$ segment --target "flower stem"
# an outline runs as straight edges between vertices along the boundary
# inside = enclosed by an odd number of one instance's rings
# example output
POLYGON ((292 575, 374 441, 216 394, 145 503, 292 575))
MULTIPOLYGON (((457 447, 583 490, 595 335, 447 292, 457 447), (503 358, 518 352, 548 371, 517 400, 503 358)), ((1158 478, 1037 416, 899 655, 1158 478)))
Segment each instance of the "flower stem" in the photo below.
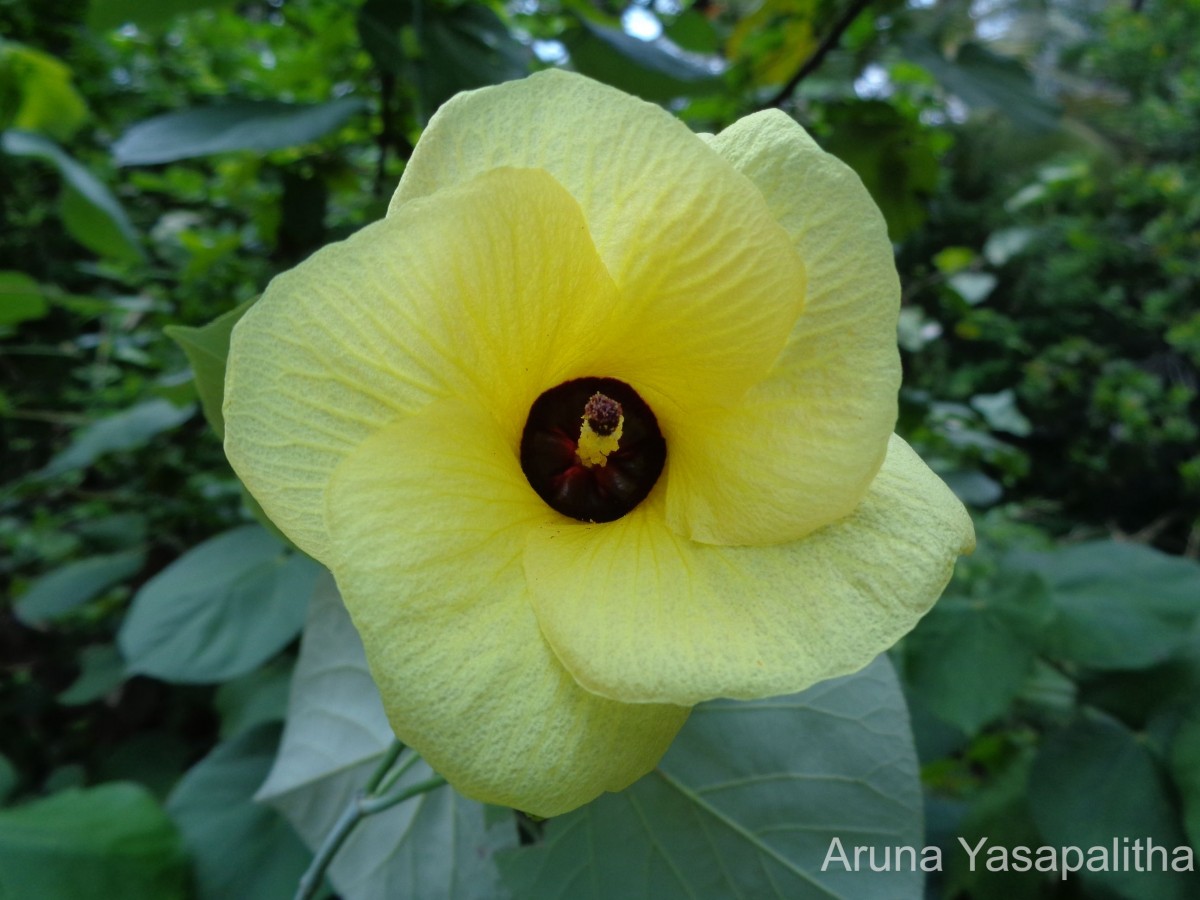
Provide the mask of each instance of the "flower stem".
POLYGON ((398 741, 394 741, 384 755, 379 765, 361 789, 356 792, 319 847, 309 867, 300 878, 294 900, 310 900, 315 896, 334 857, 362 819, 390 808, 412 797, 435 789, 445 784, 445 779, 437 776, 390 794, 389 789, 421 758, 414 752, 394 771, 390 771, 405 747, 398 741))

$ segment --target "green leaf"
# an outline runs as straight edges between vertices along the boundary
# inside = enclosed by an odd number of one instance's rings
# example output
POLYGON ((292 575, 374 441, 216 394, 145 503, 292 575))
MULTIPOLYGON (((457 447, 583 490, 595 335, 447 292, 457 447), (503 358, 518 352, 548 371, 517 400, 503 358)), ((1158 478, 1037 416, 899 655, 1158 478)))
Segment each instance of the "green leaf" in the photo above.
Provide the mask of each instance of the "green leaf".
POLYGON ((915 40, 905 41, 908 56, 931 73, 947 91, 954 94, 972 108, 997 110, 1018 126, 1029 131, 1046 131, 1058 127, 1060 114, 1059 107, 1037 94, 1032 76, 1018 60, 997 55, 979 43, 969 42, 962 44, 953 60, 948 59, 931 43, 915 40))
POLYGON ((69 140, 88 119, 87 104, 73 86, 71 69, 61 61, 37 49, 0 38, 0 97, 12 97, 13 101, 0 107, 0 129, 8 127, 45 134, 57 140, 69 140))
POLYGON ((152 3, 147 3, 142 0, 90 0, 86 19, 88 27, 98 30, 110 30, 131 23, 141 28, 155 28, 168 24, 177 16, 202 9, 229 6, 233 0, 156 0, 152 3))
MULTIPOLYGON (((973 798, 969 811, 956 833, 974 849, 986 837, 988 846, 1015 847, 1038 847, 1041 842, 1029 809, 1028 782, 1033 754, 1024 753, 986 783, 978 795, 973 798)), ((1037 871, 989 871, 985 865, 986 853, 981 853, 972 872, 970 867, 971 857, 955 839, 947 859, 947 897, 967 896, 974 900, 1010 900, 1015 897, 1026 898, 1049 897, 1045 876, 1037 871)))
POLYGON ((321 567, 301 554, 289 552, 281 542, 257 525, 248 525, 218 535, 185 554, 144 585, 135 597, 117 638, 130 673, 150 675, 168 681, 183 683, 215 683, 248 673, 274 655, 298 634, 321 567))
POLYGON ((1178 727, 1172 742, 1170 760, 1172 772, 1183 803, 1184 822, 1189 839, 1194 848, 1200 848, 1200 708, 1194 706, 1178 727))
POLYGON ((1116 670, 1145 668, 1166 660, 1187 641, 1188 631, 1200 611, 1200 562, 1167 555, 1140 544, 1099 541, 1070 546, 1048 553, 1021 552, 1011 555, 1009 564, 1039 573, 1047 583, 1059 615, 1046 632, 1048 652, 1087 667, 1116 670))
POLYGON ((19 779, 17 771, 7 757, 0 753, 0 804, 3 804, 17 784, 19 779))
POLYGON ((183 900, 188 896, 186 859, 173 825, 147 791, 134 784, 110 783, 86 790, 70 790, 18 807, 0 810, 0 896, 41 900, 183 900))
POLYGON ((1004 713, 1020 692, 1033 667, 1036 654, 1030 635, 1049 624, 1054 613, 1044 582, 1037 576, 1029 573, 992 582, 992 589, 982 596, 945 596, 905 640, 906 679, 909 686, 938 717, 974 735, 981 727, 1004 713))
POLYGON ((985 508, 998 502, 1003 496, 1003 488, 998 482, 977 469, 954 469, 946 471, 938 469, 938 474, 962 502, 970 506, 985 508))
POLYGON ((0 276, 0 329, 16 325, 22 322, 41 318, 49 312, 49 305, 39 284, 28 276, 18 272, 1 271, 0 276))
POLYGON ((831 133, 825 148, 851 166, 860 177, 886 219, 890 238, 899 241, 925 221, 927 200, 937 186, 939 163, 929 143, 930 136, 923 128, 884 101, 871 100, 845 103, 830 107, 827 113, 831 133))
POLYGON ((694 9, 687 9, 665 25, 664 33, 675 45, 684 50, 702 54, 716 54, 720 48, 720 38, 714 25, 705 15, 694 9))
POLYGON ((222 410, 224 391, 224 379, 232 329, 255 302, 255 298, 245 302, 201 327, 168 326, 163 331, 182 348, 191 365, 199 398, 206 419, 219 437, 224 438, 224 426, 222 410))
MULTIPOLYGON (((295 672, 285 732, 275 764, 257 798, 274 806, 290 821, 311 849, 316 848, 376 767, 393 739, 377 690, 368 671, 362 646, 330 576, 323 576, 312 602, 295 672)), ((463 798, 446 786, 367 818, 354 830, 333 861, 328 876, 338 894, 358 900, 388 900, 400 896, 454 900, 497 900, 501 895, 492 854, 517 842, 511 811, 500 812, 463 798)), ((422 761, 406 774, 400 785, 416 783, 433 775, 422 761)))
POLYGON ((285 655, 240 678, 225 682, 217 690, 214 697, 214 706, 221 719, 220 733, 221 739, 229 739, 262 724, 284 721, 286 717, 293 665, 292 659, 285 655))
POLYGON ((65 183, 60 212, 68 232, 83 245, 94 252, 122 261, 133 262, 145 259, 139 236, 115 196, 91 172, 45 137, 27 132, 9 130, 0 135, 0 147, 9 155, 41 159, 55 167, 65 183))
POLYGON ((922 846, 922 801, 914 750, 903 700, 889 662, 881 657, 860 673, 822 683, 800 694, 751 702, 717 701, 698 706, 657 770, 622 793, 605 795, 584 808, 549 822, 545 844, 501 855, 501 865, 514 896, 582 900, 639 897, 725 900, 729 898, 853 897, 857 900, 921 896, 922 872, 847 871, 836 855, 822 871, 836 836, 853 861, 854 846, 922 846))
MULTIPOLYGON (((1114 719, 1078 719, 1067 728, 1046 738, 1031 769, 1028 795, 1032 815, 1045 842, 1056 847, 1112 847, 1115 838, 1150 840, 1156 845, 1166 847, 1168 860, 1174 848, 1186 844, 1161 773, 1145 743, 1114 719)), ((1152 900, 1196 897, 1194 877, 1155 870, 1147 871, 1082 872, 1080 877, 1115 889, 1122 897, 1152 900)))
POLYGON ((529 50, 513 37, 507 25, 492 9, 481 3, 466 3, 455 5, 415 4, 406 0, 367 0, 360 9, 357 24, 362 44, 380 69, 417 84, 422 102, 422 116, 426 121, 438 107, 458 92, 519 78, 528 74, 531 58, 529 50), (404 40, 405 29, 412 29, 416 47, 404 40))
POLYGON ((36 475, 41 478, 53 477, 73 470, 87 467, 105 454, 139 448, 161 433, 176 428, 195 413, 194 406, 179 408, 161 398, 140 403, 128 409, 97 421, 77 433, 69 447, 51 459, 36 475))
POLYGON ((126 675, 123 661, 115 646, 111 644, 103 644, 84 647, 80 653, 81 672, 74 682, 57 696, 58 702, 68 706, 81 705, 95 701, 111 693, 126 679, 126 675))
POLYGON ((1015 227, 996 231, 990 234, 983 248, 984 255, 991 265, 998 267, 1003 265, 1026 248, 1036 235, 1035 229, 1025 227, 1015 227))
POLYGON ((668 40, 660 38, 652 41, 646 41, 628 34, 624 31, 580 18, 577 27, 566 34, 563 39, 576 69, 581 73, 648 100, 663 102, 679 97, 707 95, 721 90, 724 81, 713 70, 684 54, 668 40))
POLYGON ((222 744, 186 773, 169 797, 165 808, 179 829, 194 862, 198 900, 225 900, 229 898, 252 898, 256 900, 286 900, 294 895, 299 878, 312 857, 288 824, 273 808, 255 803, 253 796, 271 767, 280 734, 277 726, 258 727, 222 744))
POLYGON ((25 624, 35 624, 54 620, 68 613, 139 571, 144 563, 144 554, 140 551, 129 551, 115 554, 91 557, 70 563, 39 578, 17 599, 14 609, 15 616, 25 624))
POLYGON ((366 100, 355 97, 343 97, 331 101, 315 104, 295 104, 269 100, 257 101, 243 100, 210 107, 200 107, 164 114, 135 123, 112 145, 113 156, 119 166, 151 165, 233 151, 252 151, 263 152, 308 144, 338 129, 353 116, 367 108, 366 100))
POLYGON ((997 284, 997 277, 991 273, 963 271, 951 275, 947 280, 947 284, 968 304, 972 306, 979 305, 991 295, 997 284))
POLYGON ((992 394, 978 394, 971 398, 970 405, 979 412, 992 430, 1004 432, 1020 437, 1028 437, 1032 432, 1032 425, 1016 404, 1016 396, 1011 388, 992 394))

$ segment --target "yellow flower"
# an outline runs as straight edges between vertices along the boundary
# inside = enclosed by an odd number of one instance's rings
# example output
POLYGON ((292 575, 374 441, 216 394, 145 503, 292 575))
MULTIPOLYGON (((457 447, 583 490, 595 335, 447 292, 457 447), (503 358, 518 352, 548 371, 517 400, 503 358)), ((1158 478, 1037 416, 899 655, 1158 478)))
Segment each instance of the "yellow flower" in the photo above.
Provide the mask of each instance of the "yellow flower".
POLYGON ((963 506, 892 431, 896 414, 898 282, 883 222, 857 177, 778 111, 750 116, 716 137, 700 138, 660 109, 578 76, 555 71, 455 97, 432 119, 409 164, 386 217, 275 279, 233 333, 226 386, 226 450, 236 470, 280 529, 334 572, 397 734, 467 796, 550 816, 631 783, 654 766, 696 702, 715 697, 750 698, 797 691, 819 680, 857 670, 910 629, 936 599, 974 534, 963 506))

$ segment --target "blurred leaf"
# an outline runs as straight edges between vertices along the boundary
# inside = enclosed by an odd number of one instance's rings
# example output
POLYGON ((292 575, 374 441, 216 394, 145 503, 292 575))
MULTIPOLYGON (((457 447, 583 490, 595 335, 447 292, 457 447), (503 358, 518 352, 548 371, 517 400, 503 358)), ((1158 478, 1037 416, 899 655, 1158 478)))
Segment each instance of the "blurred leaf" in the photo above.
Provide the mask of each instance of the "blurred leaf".
POLYGON ((831 107, 828 116, 831 132, 825 148, 848 164, 855 170, 882 211, 892 240, 899 241, 924 222, 926 199, 936 188, 939 168, 937 160, 921 127, 883 101, 870 100, 844 103, 831 107))
POLYGON ((69 563, 37 579, 17 600, 14 606, 16 618, 26 624, 36 624, 57 619, 94 598, 113 586, 137 573, 143 567, 144 555, 140 550, 86 558, 69 563))
POLYGON ((125 681, 126 675, 124 664, 115 646, 111 644, 86 646, 80 651, 79 658, 81 672, 74 682, 58 695, 57 699, 61 704, 69 706, 80 705, 92 702, 109 694, 125 681))
POLYGON ((198 900, 226 900, 233 897, 266 900, 291 898, 312 856, 285 820, 272 808, 255 803, 253 796, 270 769, 279 739, 278 726, 258 727, 220 745, 188 771, 171 793, 165 808, 180 830, 194 863, 198 900))
POLYGON ((1054 613, 1045 584, 1038 576, 1027 573, 1020 577, 1006 577, 989 583, 990 589, 969 597, 953 595, 944 596, 904 642, 908 686, 937 716, 971 734, 1004 713, 1019 693, 1035 662, 1035 644, 1029 639, 1052 621, 1054 613))
POLYGON ((112 145, 114 160, 119 166, 150 165, 234 151, 267 151, 302 146, 336 130, 353 116, 367 108, 366 100, 356 97, 343 97, 319 104, 294 104, 271 100, 254 101, 250 100, 232 101, 218 106, 198 107, 156 116, 134 124, 112 145))
POLYGON ((1058 127, 1060 112, 1058 107, 1038 94, 1030 74, 1018 60, 1000 56, 978 43, 968 42, 961 45, 953 60, 948 59, 931 42, 914 39, 904 42, 907 56, 929 71, 947 91, 957 96, 971 108, 996 110, 1011 119, 1014 124, 1030 131, 1047 131, 1058 127))
POLYGON ((970 305, 974 306, 980 304, 990 296, 997 284, 997 279, 995 275, 988 273, 963 271, 951 275, 947 280, 947 284, 970 305))
POLYGON ((583 74, 648 100, 663 102, 682 96, 698 96, 719 91, 723 84, 721 78, 709 68, 683 54, 666 39, 646 41, 619 30, 580 18, 577 27, 564 35, 563 39, 576 69, 583 74))
POLYGON ((1032 431, 1032 425, 1016 405, 1016 396, 1011 388, 992 394, 977 394, 971 398, 970 405, 979 412, 992 430, 1004 432, 1020 437, 1028 437, 1032 431))
POLYGON ((71 69, 58 59, 37 49, 0 38, 0 131, 8 127, 43 134, 60 141, 69 140, 88 119, 87 104, 73 86, 71 69))
POLYGON ((1003 265, 1028 246, 1035 236, 1035 230, 1027 227, 1015 227, 996 231, 989 235, 983 249, 984 256, 991 265, 998 267, 1003 265))
POLYGON ((757 701, 715 701, 698 706, 658 768, 624 792, 604 795, 584 808, 550 821, 545 844, 500 856, 505 879, 517 897, 578 898, 653 897, 657 900, 744 897, 853 897, 857 900, 920 896, 923 875, 920 871, 848 871, 836 859, 821 871, 836 836, 853 859, 854 846, 922 846, 922 802, 915 755, 903 701, 890 664, 883 657, 858 674, 824 682, 800 694, 757 701))
POLYGON ((225 682, 218 687, 214 697, 214 706, 221 719, 220 735, 226 741, 261 724, 283 722, 286 717, 293 665, 291 657, 283 656, 244 676, 225 682))
POLYGON ((88 27, 98 30, 113 29, 125 24, 133 24, 141 28, 151 28, 167 24, 177 16, 202 9, 232 5, 232 0, 156 0, 152 3, 147 3, 142 0, 89 0, 87 19, 88 27))
POLYGON ((423 3, 418 6, 408 0, 367 0, 360 9, 357 22, 362 43, 379 68, 406 80, 415 80, 419 88, 422 104, 422 118, 426 121, 438 107, 458 92, 523 77, 528 73, 531 61, 530 51, 512 36, 508 27, 495 11, 482 3, 471 2, 448 6, 437 3, 423 3), (401 37, 405 28, 412 28, 420 55, 413 52, 401 37))
POLYGON ((18 780, 18 774, 12 764, 7 757, 0 753, 0 804, 4 803, 12 791, 16 787, 18 780))
POLYGON ((943 249, 934 256, 933 260, 938 271, 946 275, 951 275, 970 267, 976 259, 976 253, 968 247, 951 246, 943 249))
POLYGON ((187 897, 187 862, 174 827, 152 797, 142 787, 125 783, 111 783, 85 790, 69 790, 41 800, 0 811, 0 896, 41 900, 183 900, 187 897))
POLYGON ((1053 654, 1096 669, 1139 669, 1164 661, 1188 640, 1188 631, 1200 611, 1200 563, 1167 555, 1142 545, 1109 541, 1098 541, 1065 547, 1049 553, 1018 552, 1010 556, 1010 564, 1039 573, 1046 580, 1059 615, 1047 630, 1048 649, 1053 654))
POLYGON ((726 44, 728 58, 749 67, 753 83, 760 85, 775 85, 784 83, 796 73, 817 48, 817 40, 813 30, 813 20, 817 10, 813 0, 764 0, 753 12, 740 18, 726 44))
POLYGON ((183 683, 213 683, 246 674, 274 655, 299 633, 321 567, 301 554, 288 552, 284 545, 258 525, 248 525, 218 535, 186 553, 144 585, 135 597, 117 638, 130 673, 150 675, 167 681, 183 683))
POLYGON ((681 49, 700 54, 716 54, 720 46, 720 38, 713 24, 706 16, 694 9, 687 9, 664 25, 664 32, 667 38, 681 49))
POLYGON ((10 155, 37 158, 49 163, 57 169, 64 182, 60 214, 69 233, 84 246, 96 253, 122 261, 133 262, 146 258, 138 235, 116 198, 92 173, 48 139, 33 133, 10 130, 0 135, 0 148, 10 155))
MULTIPOLYGON (((295 672, 284 737, 272 771, 256 797, 281 810, 311 848, 316 848, 379 763, 393 739, 378 692, 368 670, 362 646, 330 576, 323 575, 312 603, 295 672)), ((446 786, 367 818, 353 831, 331 864, 329 878, 338 894, 356 900, 390 900, 399 896, 456 900, 498 900, 501 896, 493 853, 517 842, 511 810, 500 811, 463 798, 446 786)), ((416 783, 433 775, 422 761, 406 774, 401 784, 416 783)))
POLYGON ((980 508, 985 508, 993 505, 1003 497, 1003 489, 1000 483, 978 470, 956 469, 948 471, 938 470, 938 474, 964 504, 980 508))
MULTIPOLYGON (((1162 776, 1147 746, 1115 719, 1079 719, 1069 727, 1048 736, 1040 748, 1030 774, 1028 797, 1033 818, 1045 843, 1058 847, 1111 847, 1118 838, 1148 840, 1165 848, 1169 861, 1174 848, 1186 844, 1162 776)), ((1150 900, 1182 900, 1195 896, 1195 876, 1156 870, 1136 871, 1120 866, 1123 871, 1083 872, 1077 877, 1115 889, 1122 897, 1150 900)))
MULTIPOLYGON (((1042 843, 1029 808, 1028 785, 1032 754, 1025 752, 988 782, 972 800, 970 808, 957 833, 973 848, 978 846, 981 838, 987 838, 987 846, 1017 847, 1037 847, 1042 843)), ((993 871, 987 869, 982 852, 972 871, 970 857, 955 840, 953 853, 947 856, 947 896, 966 896, 974 900, 1010 900, 1015 897, 1027 899, 1053 896, 1054 892, 1041 872, 993 871)))
POLYGON ((107 453, 130 450, 143 446, 157 435, 177 427, 194 414, 194 406, 179 408, 161 398, 140 403, 121 412, 99 420, 80 431, 66 449, 51 459, 36 475, 47 479, 75 469, 85 468, 107 453))
POLYGON ((13 326, 25 321, 41 318, 49 312, 49 305, 39 284, 28 276, 18 272, 0 271, 0 330, 8 326, 13 326))
POLYGON ((224 426, 222 410, 225 372, 232 329, 255 301, 256 297, 243 303, 201 327, 168 326, 163 331, 182 348, 192 367, 196 388, 206 420, 220 438, 224 438, 224 426))
POLYGON ((1193 847, 1200 847, 1200 708, 1193 706, 1189 714, 1178 727, 1172 743, 1170 760, 1172 772, 1183 803, 1184 822, 1188 836, 1193 847))

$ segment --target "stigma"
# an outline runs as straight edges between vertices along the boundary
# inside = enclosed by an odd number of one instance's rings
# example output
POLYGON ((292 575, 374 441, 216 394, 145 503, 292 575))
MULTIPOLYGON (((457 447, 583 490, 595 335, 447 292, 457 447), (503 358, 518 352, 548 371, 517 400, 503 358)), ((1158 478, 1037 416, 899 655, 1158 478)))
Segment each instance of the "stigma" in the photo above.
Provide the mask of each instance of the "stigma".
POLYGON ((617 450, 623 433, 624 419, 622 404, 597 391, 589 399, 584 407, 576 453, 580 463, 587 467, 603 467, 607 465, 609 455, 617 450))

